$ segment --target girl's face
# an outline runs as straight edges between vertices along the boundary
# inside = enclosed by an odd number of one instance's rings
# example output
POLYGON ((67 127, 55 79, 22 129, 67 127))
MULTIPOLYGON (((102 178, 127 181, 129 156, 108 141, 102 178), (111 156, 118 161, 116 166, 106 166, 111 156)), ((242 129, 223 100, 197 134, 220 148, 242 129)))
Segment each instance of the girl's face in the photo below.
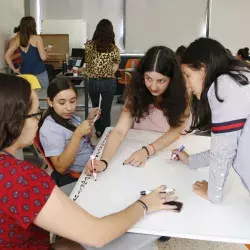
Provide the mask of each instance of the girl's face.
POLYGON ((47 100, 50 107, 53 107, 54 111, 60 116, 65 119, 70 119, 75 111, 76 107, 76 94, 73 89, 69 88, 71 89, 64 90, 60 92, 54 97, 53 101, 51 101, 48 97, 47 100))
POLYGON ((206 74, 205 68, 203 67, 202 66, 200 70, 195 70, 189 67, 190 66, 186 64, 182 64, 181 69, 185 79, 187 87, 187 89, 190 89, 192 93, 196 96, 198 100, 200 100, 204 85, 206 74))
POLYGON ((144 74, 144 78, 145 84, 146 86, 153 96, 159 96, 163 94, 166 90, 170 82, 170 78, 166 76, 156 72, 151 71, 153 72, 145 72, 144 74))

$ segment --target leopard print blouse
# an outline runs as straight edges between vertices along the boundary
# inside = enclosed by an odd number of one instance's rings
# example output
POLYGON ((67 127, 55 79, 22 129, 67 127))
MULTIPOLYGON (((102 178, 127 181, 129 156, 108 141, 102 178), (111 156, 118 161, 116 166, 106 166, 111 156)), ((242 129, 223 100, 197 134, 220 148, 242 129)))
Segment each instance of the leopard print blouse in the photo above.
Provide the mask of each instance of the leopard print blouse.
POLYGON ((86 66, 85 77, 92 78, 115 78, 114 64, 119 64, 120 62, 120 56, 118 48, 114 44, 113 50, 110 52, 101 53, 97 51, 94 42, 90 41, 88 41, 85 46, 85 58, 86 66))

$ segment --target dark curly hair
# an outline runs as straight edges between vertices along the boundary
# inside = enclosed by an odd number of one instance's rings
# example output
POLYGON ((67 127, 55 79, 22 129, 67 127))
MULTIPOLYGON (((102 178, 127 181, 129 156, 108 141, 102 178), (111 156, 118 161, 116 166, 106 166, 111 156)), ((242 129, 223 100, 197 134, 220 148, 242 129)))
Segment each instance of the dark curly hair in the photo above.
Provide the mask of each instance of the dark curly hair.
POLYGON ((96 29, 93 36, 92 41, 95 43, 97 51, 101 53, 105 52, 109 52, 113 50, 113 46, 115 45, 115 35, 113 30, 113 26, 111 22, 107 19, 102 19, 97 25, 96 29))
POLYGON ((28 81, 22 78, 17 76, 0 73, 0 126, 0 148, 5 148, 11 146, 18 138, 20 136, 24 126, 25 119, 25 115, 27 115, 31 107, 31 87, 28 81))
POLYGON ((156 99, 149 91, 145 84, 144 77, 145 72, 156 72, 161 74, 170 78, 170 82, 166 90, 163 94, 163 100, 160 104, 160 108, 163 112, 171 127, 178 127, 183 123, 183 119, 185 111, 187 106, 186 95, 186 88, 182 74, 174 52, 170 49, 164 46, 157 46, 149 49, 141 60, 136 72, 133 76, 132 84, 128 86, 127 97, 127 102, 126 106, 130 111, 133 117, 135 117, 136 122, 140 122, 140 119, 149 115, 150 105, 155 104, 156 99))
POLYGON ((192 100, 191 111, 193 116, 191 128, 189 132, 191 132, 196 129, 203 130, 211 130, 211 111, 208 100, 207 94, 210 87, 214 83, 215 94, 218 101, 223 102, 219 95, 218 90, 218 78, 222 75, 229 75, 234 81, 240 85, 245 85, 249 84, 247 77, 242 72, 250 72, 246 68, 245 64, 230 55, 227 49, 217 41, 209 38, 199 38, 190 44, 183 55, 181 63, 186 64, 193 70, 199 70, 203 67, 207 68, 206 69, 206 75, 203 89, 202 91, 200 101, 194 95, 192 100))

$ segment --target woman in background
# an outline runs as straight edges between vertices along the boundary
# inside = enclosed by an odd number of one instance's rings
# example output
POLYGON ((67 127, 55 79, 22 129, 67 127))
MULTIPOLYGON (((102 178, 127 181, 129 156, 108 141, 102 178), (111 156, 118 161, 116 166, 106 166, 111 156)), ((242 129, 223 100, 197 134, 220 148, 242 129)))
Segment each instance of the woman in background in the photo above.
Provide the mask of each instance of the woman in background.
POLYGON ((238 50, 236 57, 238 60, 244 61, 248 61, 249 59, 249 48, 245 47, 246 48, 242 48, 238 50))
POLYGON ((250 68, 249 53, 249 49, 248 47, 244 47, 246 48, 239 49, 236 56, 237 59, 244 62, 248 68, 250 68))
POLYGON ((100 119, 95 123, 96 135, 99 139, 101 137, 106 127, 109 127, 111 123, 111 118, 110 114, 113 100, 116 89, 116 82, 115 73, 119 67, 120 59, 119 51, 115 43, 115 36, 112 23, 106 19, 102 19, 98 24, 94 33, 92 40, 87 42, 85 47, 86 55, 85 59, 86 63, 86 77, 89 78, 89 93, 92 103, 93 107, 99 107, 99 100, 100 94, 102 98, 101 107, 102 113, 100 119))
POLYGON ((178 47, 175 53, 176 56, 179 63, 181 62, 181 59, 184 53, 185 53, 186 47, 183 45, 182 45, 178 47))
POLYGON ((46 54, 41 36, 37 35, 36 28, 36 23, 33 17, 28 16, 21 19, 19 32, 19 36, 11 44, 5 55, 5 58, 8 64, 14 73, 20 74, 31 74, 36 76, 41 84, 42 88, 47 88, 49 83, 48 75, 45 66, 44 62, 47 58, 47 54, 46 54), (16 69, 13 64, 12 59, 13 53, 18 49, 21 54, 22 60, 22 64, 20 68, 16 69))

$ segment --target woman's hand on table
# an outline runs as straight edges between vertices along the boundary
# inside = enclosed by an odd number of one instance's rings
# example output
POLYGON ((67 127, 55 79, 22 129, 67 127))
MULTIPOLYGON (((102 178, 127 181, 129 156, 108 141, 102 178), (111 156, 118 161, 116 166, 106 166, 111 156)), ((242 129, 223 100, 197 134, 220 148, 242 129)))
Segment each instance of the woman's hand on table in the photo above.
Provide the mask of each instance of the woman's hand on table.
POLYGON ((84 172, 87 175, 93 175, 93 169, 96 173, 100 173, 103 172, 106 168, 106 164, 102 161, 96 160, 95 158, 94 163, 94 170, 92 166, 91 160, 88 161, 85 167, 84 172))
POLYGON ((175 192, 165 193, 160 193, 166 189, 166 185, 162 185, 147 195, 143 196, 141 196, 140 200, 144 202, 147 205, 148 209, 148 213, 156 212, 157 211, 162 210, 166 210, 176 212, 177 207, 174 205, 168 205, 163 203, 174 201, 177 200, 177 197, 173 195, 174 193, 175 192))
POLYGON ((145 163, 148 157, 148 154, 146 150, 145 149, 141 149, 137 151, 131 155, 128 159, 124 161, 123 165, 131 165, 137 167, 143 166, 145 163))
POLYGON ((198 195, 207 200, 209 200, 208 197, 208 182, 204 180, 202 181, 196 181, 193 185, 193 191, 198 195))
POLYGON ((172 152, 172 156, 173 154, 177 155, 173 158, 175 161, 181 161, 185 164, 188 165, 189 163, 189 153, 188 155, 185 151, 179 152, 178 149, 174 149, 172 152))

